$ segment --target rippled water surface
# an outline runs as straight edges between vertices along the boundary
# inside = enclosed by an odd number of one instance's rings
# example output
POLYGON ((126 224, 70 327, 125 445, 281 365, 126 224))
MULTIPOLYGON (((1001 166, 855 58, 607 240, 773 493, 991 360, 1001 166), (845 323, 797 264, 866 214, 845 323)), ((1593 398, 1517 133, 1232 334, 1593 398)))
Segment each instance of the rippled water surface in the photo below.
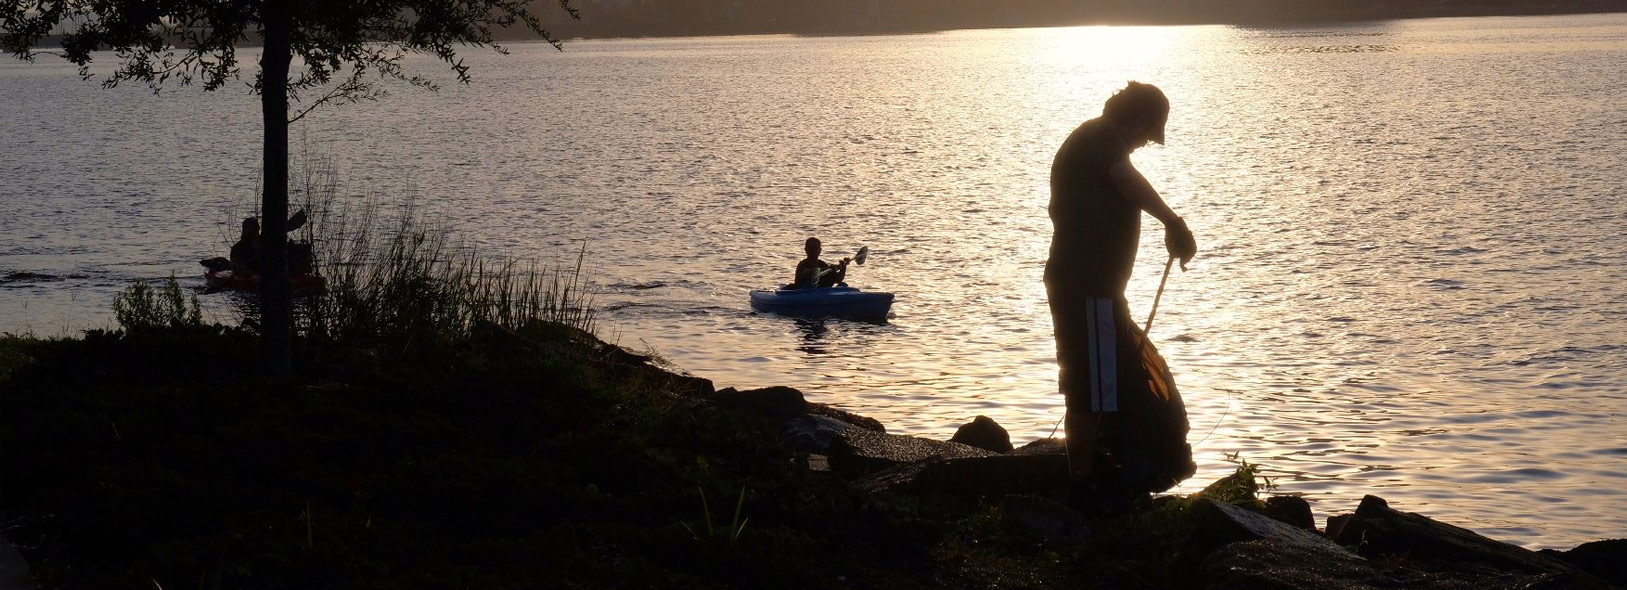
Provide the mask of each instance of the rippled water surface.
MULTIPOLYGON (((1190 271, 1171 277, 1152 332, 1186 395, 1201 472, 1186 492, 1230 470, 1228 452, 1262 465, 1283 492, 1306 494, 1319 516, 1350 511, 1363 493, 1516 543, 1562 548, 1627 532, 1627 231, 1627 15, 1398 21, 1303 29, 1206 27, 1027 29, 850 38, 759 37, 571 42, 561 54, 544 45, 518 44, 509 57, 471 52, 477 83, 432 94, 402 88, 378 103, 318 111, 294 131, 340 163, 348 190, 391 199, 415 193, 485 249, 564 262, 585 241, 607 336, 650 348, 723 387, 785 384, 884 420, 892 431, 943 437, 978 413, 997 418, 1019 443, 1047 436, 1062 413, 1041 273, 1051 231, 1045 210, 1050 159, 1063 137, 1128 78, 1159 83, 1173 100, 1167 147, 1142 149, 1133 159, 1195 230, 1202 252, 1190 271), (787 280, 806 236, 822 236, 832 258, 869 245, 872 258, 848 282, 899 295, 891 322, 803 321, 751 313, 746 291, 787 280)), ((49 58, 31 66, 7 59, 0 67, 0 330, 50 335, 107 324, 110 297, 131 279, 197 275, 196 259, 225 251, 233 219, 257 189, 259 123, 255 98, 233 91, 101 89, 49 58)), ((1129 298, 1137 316, 1147 313, 1163 264, 1157 222, 1150 220, 1129 298)))

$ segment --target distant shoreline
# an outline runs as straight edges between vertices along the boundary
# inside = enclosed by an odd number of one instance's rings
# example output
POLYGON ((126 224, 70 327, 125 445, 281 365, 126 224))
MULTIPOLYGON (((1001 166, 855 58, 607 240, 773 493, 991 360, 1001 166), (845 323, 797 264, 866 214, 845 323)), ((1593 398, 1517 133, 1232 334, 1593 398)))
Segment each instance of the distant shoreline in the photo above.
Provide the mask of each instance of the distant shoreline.
MULTIPOLYGON (((1547 16, 1627 13, 1627 1, 1606 3, 1595 0, 1584 5, 1560 5, 1552 3, 1536 3, 1493 7, 1448 5, 1420 8, 1380 8, 1346 13, 1283 13, 1271 15, 1233 15, 1229 18, 1163 18, 1151 15, 1124 15, 1113 18, 1056 18, 1052 15, 1017 16, 1003 19, 999 22, 948 22, 937 25, 906 25, 851 23, 836 23, 825 25, 801 25, 709 23, 654 25, 582 23, 578 21, 548 23, 544 28, 560 40, 585 40, 773 35, 826 36, 861 36, 934 33, 959 30, 1068 27, 1081 26, 1186 26, 1219 25, 1255 28, 1286 28, 1432 18, 1547 16)), ((509 31, 495 31, 495 40, 501 42, 539 41, 541 37, 509 31)), ((59 48, 62 35, 48 35, 39 40, 38 49, 59 48)), ((241 43, 239 47, 256 47, 261 44, 252 38, 241 43)))
MULTIPOLYGON (((1340 13, 1287 13, 1173 18, 1154 15, 1097 15, 1092 17, 1045 14, 1010 16, 984 22, 949 22, 907 25, 854 23, 736 26, 722 24, 660 25, 645 27, 629 25, 598 25, 591 23, 552 23, 545 29, 565 40, 771 35, 830 36, 858 36, 931 33, 960 30, 1100 26, 1185 26, 1218 25, 1258 28, 1284 28, 1432 18, 1547 16, 1627 13, 1627 2, 1612 2, 1607 6, 1600 2, 1590 2, 1584 5, 1539 3, 1493 7, 1477 6, 1443 6, 1423 8, 1386 8, 1340 13)), ((522 35, 500 35, 500 40, 513 41, 534 38, 522 35)))

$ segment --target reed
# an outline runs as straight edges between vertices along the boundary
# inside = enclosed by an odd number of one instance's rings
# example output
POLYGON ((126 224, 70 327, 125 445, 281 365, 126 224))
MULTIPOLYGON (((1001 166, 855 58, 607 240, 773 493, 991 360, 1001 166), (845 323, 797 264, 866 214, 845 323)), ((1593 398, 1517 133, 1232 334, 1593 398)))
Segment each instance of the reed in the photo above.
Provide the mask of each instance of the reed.
POLYGON ((412 196, 387 208, 379 197, 344 197, 336 165, 327 157, 298 158, 293 187, 311 222, 298 238, 312 243, 317 272, 327 280, 327 290, 296 305, 296 328, 307 338, 353 345, 407 347, 455 342, 467 337, 475 324, 489 323, 515 330, 540 320, 592 333, 595 325, 592 295, 583 278, 585 243, 572 263, 552 267, 512 257, 487 255, 459 239, 451 226, 412 196))

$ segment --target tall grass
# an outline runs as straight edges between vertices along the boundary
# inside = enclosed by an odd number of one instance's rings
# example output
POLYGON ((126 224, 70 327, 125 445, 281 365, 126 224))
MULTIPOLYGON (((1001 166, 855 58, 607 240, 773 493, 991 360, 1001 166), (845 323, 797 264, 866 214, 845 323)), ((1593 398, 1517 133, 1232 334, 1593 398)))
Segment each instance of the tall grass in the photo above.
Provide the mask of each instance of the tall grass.
POLYGON ((173 274, 156 289, 139 280, 117 295, 111 305, 116 319, 123 329, 129 331, 150 330, 164 328, 182 328, 203 326, 200 304, 195 294, 188 300, 173 274))
POLYGON ((582 278, 585 244, 572 264, 551 267, 509 257, 489 256, 458 240, 452 228, 411 197, 388 208, 376 197, 348 197, 342 194, 338 171, 331 158, 306 156, 298 159, 291 187, 310 220, 300 237, 313 243, 317 270, 328 285, 323 293, 302 300, 296 307, 296 328, 307 337, 340 343, 407 347, 455 341, 468 336, 473 326, 486 321, 515 331, 540 320, 590 332, 594 329, 593 299, 582 278))

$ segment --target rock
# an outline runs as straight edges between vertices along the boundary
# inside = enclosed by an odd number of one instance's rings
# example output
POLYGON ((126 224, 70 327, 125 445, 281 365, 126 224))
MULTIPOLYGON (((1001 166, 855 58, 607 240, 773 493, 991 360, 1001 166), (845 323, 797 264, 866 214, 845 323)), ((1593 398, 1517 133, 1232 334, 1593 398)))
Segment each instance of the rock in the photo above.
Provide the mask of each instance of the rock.
POLYGON ((1356 512, 1338 531, 1337 542, 1358 547, 1358 553, 1369 558, 1403 554, 1407 559, 1433 562, 1431 569, 1450 571, 1477 571, 1487 568, 1505 572, 1533 574, 1579 574, 1580 570, 1566 562, 1513 545, 1492 540, 1463 528, 1435 521, 1421 515, 1393 510, 1381 497, 1369 495, 1364 497, 1356 512))
POLYGON ((1365 590, 1373 588, 1394 588, 1398 586, 1376 586, 1368 584, 1366 580, 1383 579, 1382 573, 1371 564, 1346 551, 1333 551, 1321 546, 1310 546, 1280 539, 1260 539, 1229 544, 1216 550, 1199 563, 1188 586, 1210 590, 1276 590, 1299 589, 1338 590, 1365 590))
POLYGON ((1344 527, 1354 516, 1354 514, 1345 514, 1343 515, 1337 515, 1328 517, 1324 533, 1325 536, 1331 539, 1336 539, 1340 538, 1344 527))
POLYGON ((1618 587, 1627 588, 1627 539, 1614 539, 1597 541, 1586 543, 1564 552, 1543 549, 1540 554, 1560 559, 1608 582, 1618 587))
POLYGON ((1044 497, 1032 495, 1007 495, 1001 502, 1001 522, 1006 528, 1017 530, 1041 539, 1068 544, 1080 543, 1088 539, 1090 532, 1087 520, 1084 514, 1061 503, 1044 497))
POLYGON ((830 405, 817 403, 808 403, 808 410, 809 414, 824 416, 861 428, 877 432, 886 433, 885 427, 876 419, 850 412, 830 405))
POLYGON ((1575 575, 1559 574, 1515 575, 1496 573, 1473 574, 1428 572, 1361 560, 1348 553, 1334 553, 1277 539, 1264 539, 1230 544, 1213 552, 1199 564, 1186 587, 1215 590, 1604 590, 1596 581, 1575 575))
POLYGON ((12 544, 5 537, 0 537, 0 589, 11 590, 35 589, 40 586, 33 580, 28 563, 12 544))
POLYGON ((623 359, 643 359, 635 364, 625 364, 621 366, 620 377, 626 381, 638 383, 651 390, 664 392, 679 397, 691 399, 702 399, 714 393, 714 385, 711 380, 691 375, 676 368, 660 362, 658 358, 637 355, 611 345, 607 345, 624 353, 623 359))
POLYGON ((601 375, 625 386, 645 390, 662 392, 676 396, 699 399, 714 393, 714 385, 710 380, 693 376, 655 356, 638 354, 601 340, 591 333, 565 324, 536 320, 527 324, 518 332, 482 319, 471 326, 471 337, 493 352, 510 355, 541 355, 583 364, 601 375))
POLYGON ((837 439, 829 448, 828 453, 833 470, 847 477, 858 477, 901 465, 930 459, 979 457, 993 455, 988 451, 956 443, 937 441, 914 437, 886 434, 855 427, 837 432, 837 439))
POLYGON ((950 441, 975 447, 997 453, 1010 453, 1013 449, 1008 432, 995 421, 989 417, 978 415, 973 421, 959 427, 950 441))
POLYGON ((807 466, 810 471, 825 472, 829 472, 830 468, 827 456, 819 454, 809 454, 807 458, 807 466))
POLYGON ((716 393, 713 399, 719 404, 762 416, 776 422, 783 422, 808 413, 809 406, 800 391, 790 387, 778 386, 766 388, 740 391, 731 388, 727 388, 716 393))
POLYGON ((1276 495, 1266 498, 1263 514, 1275 520, 1313 532, 1317 530, 1311 509, 1307 501, 1297 496, 1276 495))
POLYGON ((1234 505, 1204 497, 1193 500, 1191 513, 1194 528, 1190 553, 1201 554, 1230 543, 1268 539, 1303 548, 1307 551, 1320 552, 1329 556, 1347 556, 1354 559, 1359 559, 1342 546, 1314 532, 1278 521, 1234 505))
POLYGON ((1021 455, 1067 455, 1065 443, 1062 439, 1049 438, 1045 438, 1032 441, 1012 451, 1012 454, 1021 455))
POLYGON ((604 343, 602 350, 607 350, 609 355, 620 360, 627 368, 626 374, 632 375, 634 379, 639 379, 652 388, 672 394, 693 399, 703 399, 715 394, 715 386, 711 380, 695 376, 658 356, 637 354, 615 345, 604 343))
POLYGON ((1068 489, 1067 457, 1054 455, 1001 455, 987 454, 986 456, 930 460, 900 466, 874 475, 856 483, 857 487, 872 491, 891 491, 924 495, 938 494, 960 496, 1057 493, 1068 489))
POLYGON ((782 443, 792 450, 800 452, 826 454, 842 437, 844 432, 859 429, 857 426, 824 416, 808 414, 796 417, 786 422, 780 433, 782 443))

